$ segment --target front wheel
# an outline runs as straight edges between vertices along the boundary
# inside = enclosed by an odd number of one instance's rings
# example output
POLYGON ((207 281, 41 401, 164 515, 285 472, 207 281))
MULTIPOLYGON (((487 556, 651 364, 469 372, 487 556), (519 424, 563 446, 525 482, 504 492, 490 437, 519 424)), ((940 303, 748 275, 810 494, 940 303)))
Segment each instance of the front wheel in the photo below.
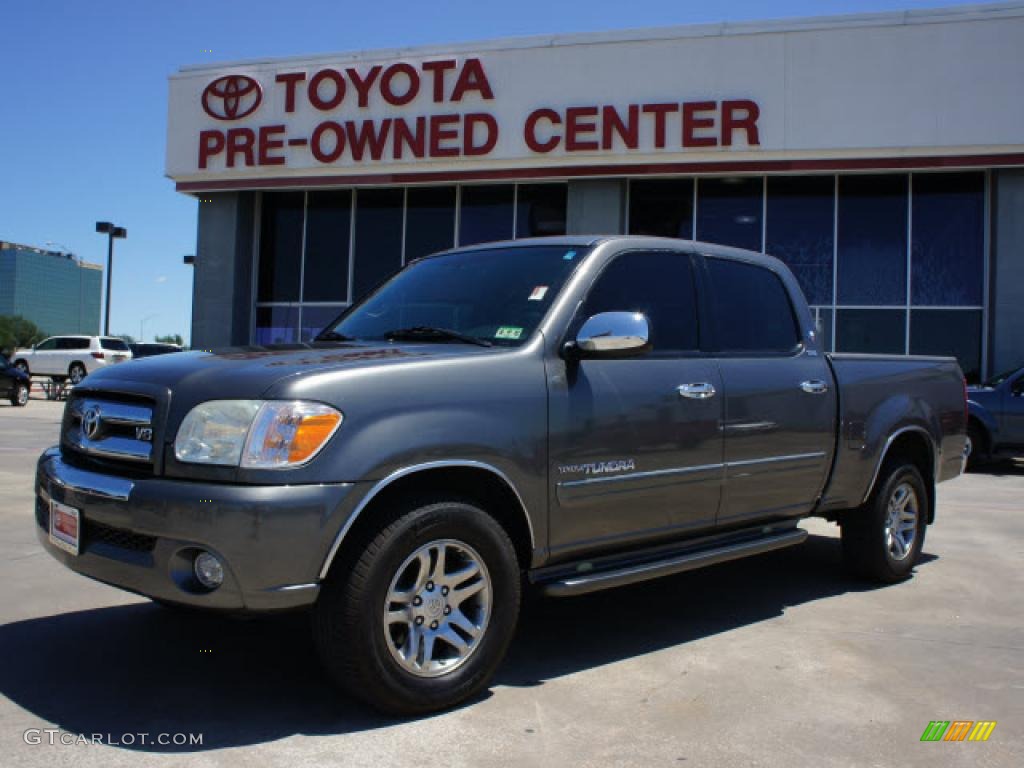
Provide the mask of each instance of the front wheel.
POLYGON ((517 622, 520 600, 520 572, 514 547, 503 527, 482 510, 468 503, 447 501, 412 505, 389 516, 389 522, 349 551, 352 562, 337 562, 324 585, 314 610, 314 629, 320 657, 333 679, 346 691, 386 713, 398 715, 421 714, 454 706, 480 692, 488 683, 505 655, 517 622))
POLYGON ((29 397, 29 387, 26 383, 20 382, 15 385, 15 386, 10 395, 10 401, 13 406, 22 407, 28 403, 29 397))
POLYGON ((911 573, 923 546, 929 513, 929 496, 920 471, 911 464, 885 466, 878 479, 878 486, 865 506, 857 510, 851 510, 842 524, 842 543, 845 561, 858 576, 883 583, 893 583, 906 579, 911 573))

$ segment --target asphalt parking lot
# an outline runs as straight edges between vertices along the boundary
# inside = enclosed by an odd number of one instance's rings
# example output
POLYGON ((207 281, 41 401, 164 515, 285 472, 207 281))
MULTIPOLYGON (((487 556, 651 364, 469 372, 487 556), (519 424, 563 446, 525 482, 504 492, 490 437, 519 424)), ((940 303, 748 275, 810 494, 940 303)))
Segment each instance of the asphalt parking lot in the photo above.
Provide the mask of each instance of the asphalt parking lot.
POLYGON ((384 719, 336 694, 318 669, 303 615, 244 621, 208 615, 181 615, 66 571, 41 550, 34 535, 32 480, 36 456, 55 441, 61 405, 33 399, 26 408, 0 407, 0 764, 23 766, 75 765, 384 766, 712 766, 1021 766, 1024 758, 1024 465, 1003 465, 940 486, 937 524, 929 530, 923 559, 910 582, 880 589, 850 581, 842 571, 837 527, 808 520, 809 540, 798 547, 669 579, 565 601, 532 601, 512 651, 487 696, 455 711, 409 722, 384 719), (921 734, 931 720, 993 720, 999 723, 986 743, 920 743, 921 734), (26 743, 26 729, 59 729, 66 734, 103 734, 119 745, 47 743, 26 743), (128 744, 124 734, 202 734, 202 745, 128 744))

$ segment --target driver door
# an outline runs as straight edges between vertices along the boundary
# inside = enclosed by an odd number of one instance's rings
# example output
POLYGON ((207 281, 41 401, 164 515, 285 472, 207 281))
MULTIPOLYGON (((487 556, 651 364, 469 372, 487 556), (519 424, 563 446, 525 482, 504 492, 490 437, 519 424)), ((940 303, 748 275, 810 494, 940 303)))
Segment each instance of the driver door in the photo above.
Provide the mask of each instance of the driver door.
POLYGON ((667 539, 714 527, 721 492, 722 444, 720 425, 722 410, 721 383, 716 362, 702 354, 694 263, 689 254, 671 251, 633 251, 618 254, 597 278, 569 330, 572 339, 586 319, 603 312, 642 312, 649 322, 651 350, 639 356, 620 359, 589 358, 554 364, 549 379, 550 425, 550 544, 552 557, 564 558, 667 539), (693 396, 695 384, 704 387, 700 396, 693 396))

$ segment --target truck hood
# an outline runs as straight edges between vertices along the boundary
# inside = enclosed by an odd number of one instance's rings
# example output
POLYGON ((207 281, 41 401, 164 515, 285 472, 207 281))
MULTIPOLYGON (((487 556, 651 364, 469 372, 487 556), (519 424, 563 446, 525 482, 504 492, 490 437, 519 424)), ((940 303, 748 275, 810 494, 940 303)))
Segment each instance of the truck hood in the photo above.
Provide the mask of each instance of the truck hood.
POLYGON ((393 366, 408 362, 493 353, 491 349, 456 343, 347 342, 237 347, 206 351, 183 352, 146 358, 103 368, 90 375, 82 385, 83 389, 131 386, 136 383, 148 390, 155 388, 171 390, 175 400, 199 401, 220 398, 258 398, 277 382, 297 374, 365 368, 372 366, 393 366))

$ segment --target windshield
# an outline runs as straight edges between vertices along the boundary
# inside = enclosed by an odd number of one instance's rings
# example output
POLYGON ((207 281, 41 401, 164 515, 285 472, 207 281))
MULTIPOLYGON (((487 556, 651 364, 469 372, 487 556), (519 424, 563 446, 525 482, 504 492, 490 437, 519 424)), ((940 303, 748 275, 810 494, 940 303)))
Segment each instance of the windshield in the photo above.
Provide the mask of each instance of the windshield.
POLYGON ((565 246, 527 246, 452 253, 424 259, 413 263, 348 312, 334 325, 328 327, 322 335, 329 340, 331 331, 349 339, 380 340, 406 337, 450 342, 459 340, 453 335, 429 335, 428 330, 442 330, 501 346, 520 346, 531 336, 585 251, 565 246))
POLYGON ((1018 365, 1018 366, 995 376, 988 380, 984 385, 991 387, 996 387, 1015 374, 1023 368, 1024 366, 1018 365))

